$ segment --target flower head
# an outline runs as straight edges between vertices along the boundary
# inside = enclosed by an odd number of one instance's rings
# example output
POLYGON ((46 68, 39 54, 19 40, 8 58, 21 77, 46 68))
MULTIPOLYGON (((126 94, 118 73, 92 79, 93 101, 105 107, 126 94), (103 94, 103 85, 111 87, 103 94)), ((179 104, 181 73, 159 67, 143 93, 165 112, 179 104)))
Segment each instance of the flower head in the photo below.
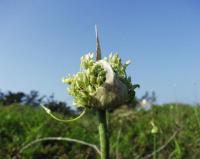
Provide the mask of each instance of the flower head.
POLYGON ((86 108, 96 107, 101 109, 105 109, 109 107, 116 107, 125 102, 129 101, 134 98, 135 94, 134 89, 139 85, 132 85, 130 77, 126 75, 126 69, 130 62, 127 62, 123 65, 121 61, 118 54, 110 54, 108 58, 103 58, 105 59, 95 62, 94 59, 94 54, 90 53, 81 57, 80 72, 74 75, 68 75, 67 77, 63 78, 63 82, 69 85, 68 91, 70 95, 74 97, 74 104, 79 107, 88 107, 86 108))

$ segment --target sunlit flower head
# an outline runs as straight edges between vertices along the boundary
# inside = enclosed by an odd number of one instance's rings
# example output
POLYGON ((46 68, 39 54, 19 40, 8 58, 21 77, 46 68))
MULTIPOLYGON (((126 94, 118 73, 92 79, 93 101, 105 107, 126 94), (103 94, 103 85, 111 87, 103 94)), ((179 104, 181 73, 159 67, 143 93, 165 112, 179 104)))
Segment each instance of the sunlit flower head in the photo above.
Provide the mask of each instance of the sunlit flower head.
POLYGON ((105 109, 109 107, 116 107, 124 103, 133 99, 135 95, 134 89, 139 85, 132 85, 130 77, 126 75, 126 69, 130 62, 131 61, 127 61, 124 65, 118 55, 119 54, 110 54, 108 58, 105 58, 96 62, 94 59, 94 53, 90 53, 81 57, 80 72, 74 75, 69 75, 61 80, 65 83, 69 85, 68 91, 70 95, 74 97, 73 103, 79 107, 83 107, 92 108, 96 107, 99 109, 105 109))

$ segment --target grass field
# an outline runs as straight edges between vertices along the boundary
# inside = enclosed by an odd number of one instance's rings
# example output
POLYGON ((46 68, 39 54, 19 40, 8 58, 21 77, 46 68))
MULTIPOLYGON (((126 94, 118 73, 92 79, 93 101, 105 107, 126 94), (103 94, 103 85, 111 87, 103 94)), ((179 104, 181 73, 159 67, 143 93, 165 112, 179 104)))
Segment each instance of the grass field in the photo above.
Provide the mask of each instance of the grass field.
MULTIPOLYGON (((124 107, 110 114, 109 119, 111 151, 111 158, 123 159, 146 158, 153 158, 153 152, 157 152, 155 157, 159 159, 171 158, 176 159, 196 159, 200 158, 200 107, 179 104, 177 105, 169 105, 155 106, 149 110, 136 110, 124 107), (149 122, 153 121, 158 128, 158 134, 151 134, 152 125, 149 122)), ((21 106, 16 104, 9 106, 0 106, 0 158, 5 159, 14 157, 19 158, 47 159, 51 158, 66 159, 92 159, 99 158, 99 155, 90 147, 75 143, 64 141, 47 141, 39 142, 31 146, 20 153, 20 149, 25 145, 34 140, 45 137, 67 137, 75 139, 79 139, 96 145, 98 146, 98 133, 96 119, 94 112, 89 112, 82 118, 76 122, 67 124, 63 123, 59 123, 48 116, 41 108, 28 106, 21 106)))

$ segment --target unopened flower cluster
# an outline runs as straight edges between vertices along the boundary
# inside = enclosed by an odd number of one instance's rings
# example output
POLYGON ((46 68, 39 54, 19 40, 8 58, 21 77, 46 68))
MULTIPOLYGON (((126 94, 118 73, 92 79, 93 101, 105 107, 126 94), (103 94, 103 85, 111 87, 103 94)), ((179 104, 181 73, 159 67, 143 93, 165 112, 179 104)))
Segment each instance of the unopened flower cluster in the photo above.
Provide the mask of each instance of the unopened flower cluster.
MULTIPOLYGON (((69 75, 63 79, 63 82, 69 85, 68 91, 70 95, 74 97, 74 104, 78 107, 82 107, 91 108, 93 104, 91 103, 93 98, 94 93, 98 90, 98 88, 102 86, 106 80, 106 73, 107 73, 103 67, 98 63, 94 61, 94 55, 91 53, 90 53, 82 57, 81 58, 80 70, 81 71, 76 74, 73 75, 69 75)), ((119 54, 110 54, 108 58, 104 58, 104 60, 108 62, 112 68, 115 74, 116 78, 118 78, 127 87, 129 98, 131 101, 133 99, 135 95, 135 91, 133 90, 138 86, 136 85, 132 85, 131 80, 131 78, 127 76, 126 71, 127 66, 131 63, 128 61, 124 64, 122 64, 121 60, 118 55, 119 54)))

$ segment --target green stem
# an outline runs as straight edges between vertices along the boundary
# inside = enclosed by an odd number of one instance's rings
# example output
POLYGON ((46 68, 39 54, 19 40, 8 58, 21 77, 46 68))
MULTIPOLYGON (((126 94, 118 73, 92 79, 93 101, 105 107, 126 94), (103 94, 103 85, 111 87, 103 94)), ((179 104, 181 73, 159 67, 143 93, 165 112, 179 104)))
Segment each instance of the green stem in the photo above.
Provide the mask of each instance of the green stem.
POLYGON ((108 129, 106 115, 106 111, 104 110, 98 110, 97 115, 98 113, 99 127, 98 125, 99 132, 100 142, 101 158, 102 159, 109 159, 109 144, 108 129))

